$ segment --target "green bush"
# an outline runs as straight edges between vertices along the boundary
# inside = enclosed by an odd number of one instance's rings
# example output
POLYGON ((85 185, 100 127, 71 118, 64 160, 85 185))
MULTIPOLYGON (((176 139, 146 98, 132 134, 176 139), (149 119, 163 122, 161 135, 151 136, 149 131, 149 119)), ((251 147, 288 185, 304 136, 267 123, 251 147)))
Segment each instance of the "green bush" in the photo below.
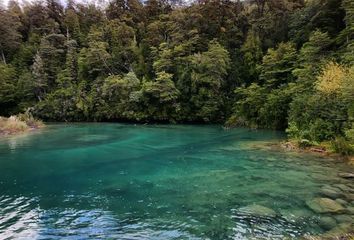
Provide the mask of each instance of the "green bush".
POLYGON ((353 146, 349 143, 349 141, 343 137, 337 137, 332 141, 331 142, 331 147, 333 151, 342 155, 348 156, 352 154, 354 154, 354 150, 353 146))

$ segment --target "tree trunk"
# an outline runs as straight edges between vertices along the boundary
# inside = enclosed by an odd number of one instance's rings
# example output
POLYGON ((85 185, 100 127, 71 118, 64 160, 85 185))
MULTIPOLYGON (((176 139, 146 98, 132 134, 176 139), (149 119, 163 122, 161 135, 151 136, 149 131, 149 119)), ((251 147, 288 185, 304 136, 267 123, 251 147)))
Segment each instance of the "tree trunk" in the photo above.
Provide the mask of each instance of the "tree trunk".
POLYGON ((5 65, 7 64, 6 61, 6 59, 3 51, 1 48, 1 54, 2 60, 5 65))

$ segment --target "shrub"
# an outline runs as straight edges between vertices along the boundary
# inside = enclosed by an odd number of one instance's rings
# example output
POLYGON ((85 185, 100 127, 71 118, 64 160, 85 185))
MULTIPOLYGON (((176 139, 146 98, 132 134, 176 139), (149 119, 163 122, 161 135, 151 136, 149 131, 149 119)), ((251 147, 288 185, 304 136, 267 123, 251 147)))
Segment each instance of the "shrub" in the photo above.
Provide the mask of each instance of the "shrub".
POLYGON ((19 114, 17 115, 18 119, 26 123, 27 126, 33 128, 39 128, 45 125, 43 123, 41 120, 34 118, 32 114, 27 111, 28 112, 22 113, 24 114, 19 114))
POLYGON ((12 116, 8 118, 1 118, 0 125, 0 133, 10 134, 20 132, 26 131, 28 128, 27 124, 24 122, 20 120, 15 116, 12 116))
POLYGON ((0 117, 0 134, 12 134, 26 131, 30 129, 31 128, 39 128, 44 126, 43 122, 39 120, 34 118, 31 114, 27 113, 23 113, 25 114, 20 114, 17 116, 12 116, 8 118, 0 117))
POLYGON ((342 155, 348 156, 352 154, 354 154, 354 149, 352 145, 343 137, 336 137, 335 140, 331 141, 331 146, 334 152, 338 153, 342 155))

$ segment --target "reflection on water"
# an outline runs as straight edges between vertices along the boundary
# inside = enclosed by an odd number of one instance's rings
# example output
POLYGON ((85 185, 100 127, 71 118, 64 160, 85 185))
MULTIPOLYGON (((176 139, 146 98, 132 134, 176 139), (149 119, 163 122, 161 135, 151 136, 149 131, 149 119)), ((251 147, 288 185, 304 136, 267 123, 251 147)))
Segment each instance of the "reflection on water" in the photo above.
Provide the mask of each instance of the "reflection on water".
POLYGON ((69 124, 51 126, 39 133, 7 138, 0 141, 0 239, 12 238, 19 239, 201 239, 296 239, 302 236, 321 234, 340 226, 352 227, 354 203, 353 180, 338 177, 339 172, 354 171, 344 163, 329 159, 295 153, 278 152, 264 146, 264 142, 277 141, 283 137, 280 133, 265 131, 251 131, 244 129, 225 131, 219 126, 190 126, 172 125, 152 126, 113 124, 69 124))
POLYGON ((33 199, 27 199, 23 197, 15 198, 3 197, 0 201, 1 205, 9 205, 0 211, 1 219, 0 226, 1 239, 11 238, 20 239, 55 239, 59 238, 64 239, 87 239, 91 238, 96 239, 145 239, 149 238, 154 239, 172 239, 176 238, 195 239, 198 238, 186 232, 179 230, 186 226, 182 223, 172 222, 162 230, 154 230, 155 226, 165 224, 157 220, 148 220, 136 218, 132 218, 125 216, 125 219, 120 219, 111 212, 100 209, 82 210, 71 208, 59 209, 61 208, 55 208, 48 210, 41 209, 35 206, 39 202, 33 199))

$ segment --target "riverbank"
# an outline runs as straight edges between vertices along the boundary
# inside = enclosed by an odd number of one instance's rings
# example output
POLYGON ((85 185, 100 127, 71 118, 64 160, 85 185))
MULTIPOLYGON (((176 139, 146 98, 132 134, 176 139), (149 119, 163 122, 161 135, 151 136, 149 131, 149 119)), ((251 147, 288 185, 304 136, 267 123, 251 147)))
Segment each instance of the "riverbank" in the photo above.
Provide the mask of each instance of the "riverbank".
POLYGON ((352 154, 341 154, 333 151, 330 143, 323 143, 315 146, 313 145, 308 145, 302 144, 296 141, 290 140, 286 140, 288 141, 281 142, 280 145, 281 148, 288 151, 292 151, 310 153, 318 154, 319 155, 329 157, 336 158, 348 161, 351 165, 354 165, 354 155, 352 154))
POLYGON ((46 125, 40 120, 39 120, 28 114, 18 114, 20 115, 13 116, 7 117, 9 118, 4 117, 0 117, 0 137, 3 136, 13 135, 23 133, 34 130, 42 128, 46 125))

